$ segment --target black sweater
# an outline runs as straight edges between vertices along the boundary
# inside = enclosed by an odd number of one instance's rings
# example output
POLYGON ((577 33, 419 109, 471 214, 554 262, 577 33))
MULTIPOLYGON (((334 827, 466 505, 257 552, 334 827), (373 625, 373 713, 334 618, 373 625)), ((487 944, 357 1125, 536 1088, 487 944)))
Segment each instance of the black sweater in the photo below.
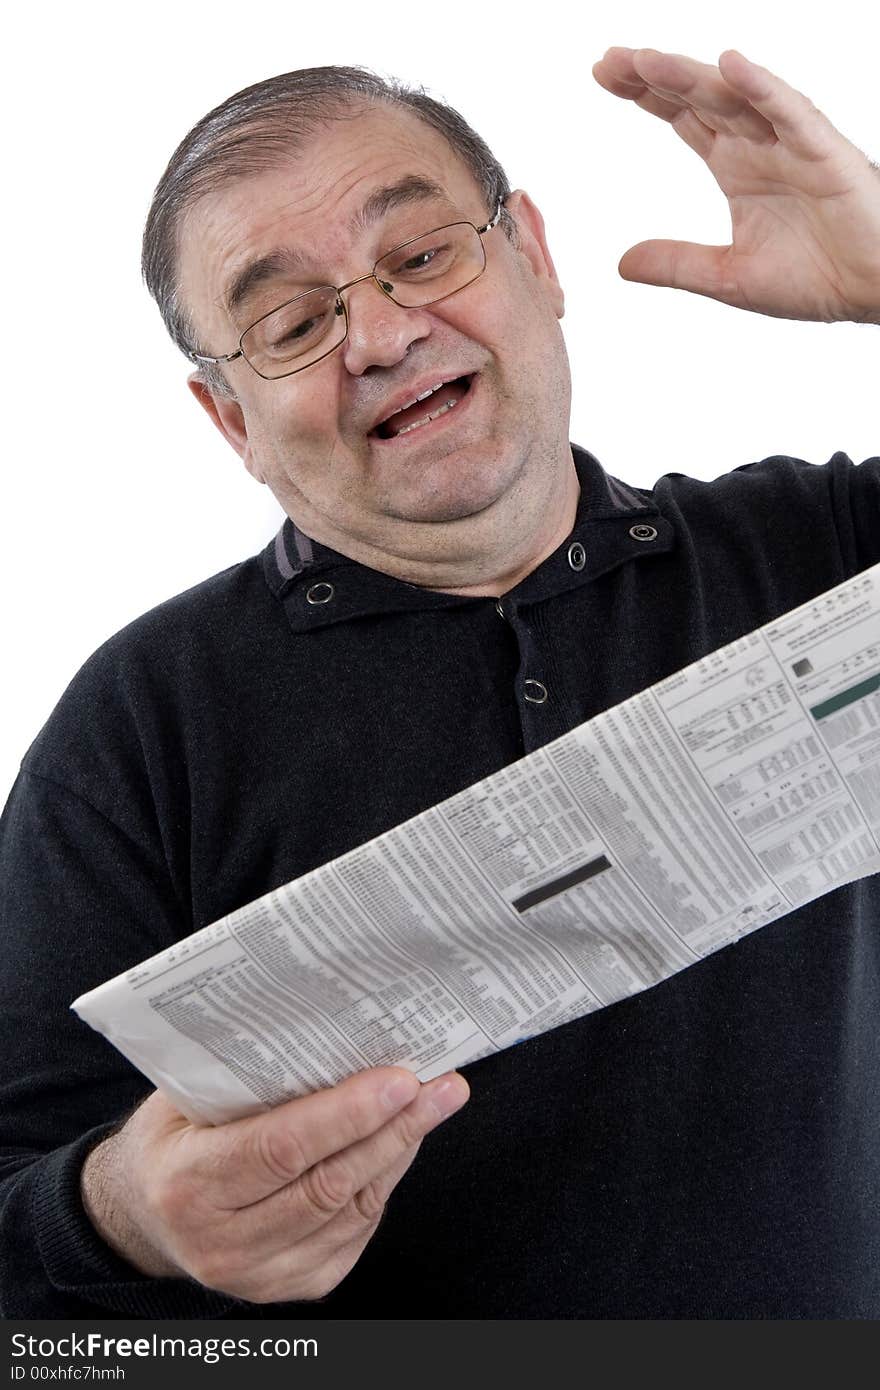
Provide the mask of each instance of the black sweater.
POLYGON ((149 1280, 128 1267, 93 1233, 77 1197, 82 1157, 151 1089, 142 1076, 68 1009, 72 998, 183 936, 426 808, 719 646, 880 560, 880 457, 856 467, 840 454, 822 468, 778 457, 705 483, 670 474, 651 493, 626 488, 575 448, 583 492, 571 538, 497 606, 494 600, 431 593, 370 570, 305 539, 289 521, 268 550, 153 610, 106 643, 81 669, 28 753, 2 821, 0 844, 0 1140, 1 1304, 5 1317, 263 1317, 290 1311, 320 1317, 880 1317, 880 882, 876 876, 825 896, 644 993, 464 1069, 473 1090, 469 1106, 428 1138, 356 1269, 321 1304, 251 1307, 184 1280, 149 1280), (545 704, 523 698, 528 678, 547 686, 545 704), (333 586, 328 603, 307 602, 315 583, 333 586), (568 558, 575 540, 587 552, 582 570, 568 558))

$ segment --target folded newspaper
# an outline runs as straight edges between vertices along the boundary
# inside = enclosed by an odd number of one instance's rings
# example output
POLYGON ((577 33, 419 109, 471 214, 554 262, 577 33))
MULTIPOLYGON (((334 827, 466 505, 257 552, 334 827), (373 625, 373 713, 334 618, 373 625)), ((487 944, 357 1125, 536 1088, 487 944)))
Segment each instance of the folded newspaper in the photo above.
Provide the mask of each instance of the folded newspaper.
POLYGON ((425 1080, 639 992, 842 884, 880 871, 880 569, 879 564, 647 689, 507 767, 365 844, 246 905, 76 1000, 72 1008, 119 1049, 192 1120, 217 1124, 329 1085, 364 1067, 398 1063, 425 1080))

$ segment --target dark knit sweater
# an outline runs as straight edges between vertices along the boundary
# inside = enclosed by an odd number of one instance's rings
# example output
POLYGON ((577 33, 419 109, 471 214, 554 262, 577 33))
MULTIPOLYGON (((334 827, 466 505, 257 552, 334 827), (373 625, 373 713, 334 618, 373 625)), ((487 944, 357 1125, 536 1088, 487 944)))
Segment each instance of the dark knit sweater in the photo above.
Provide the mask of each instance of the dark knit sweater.
POLYGON ((150 1090, 145 1080, 68 1009, 72 998, 176 940, 448 796, 706 653, 880 560, 880 457, 856 467, 841 454, 823 468, 775 457, 705 484, 673 473, 650 492, 625 488, 575 448, 583 495, 573 536, 502 601, 431 593, 367 569, 306 539, 289 523, 264 552, 151 611, 102 646, 77 675, 28 753, 3 818, 0 842, 0 1088, 2 1312, 9 1318, 114 1316, 520 1317, 880 1318, 880 882, 876 876, 827 895, 642 994, 466 1068, 473 1095, 465 1109, 428 1138, 356 1269, 321 1304, 251 1307, 184 1280, 149 1280, 129 1268, 91 1230, 77 1196, 83 1155, 150 1090), (524 699, 524 680, 547 686, 543 705, 524 699), (581 570, 568 557, 576 540, 587 554, 581 570), (657 530, 654 540, 631 534, 641 524, 657 530))

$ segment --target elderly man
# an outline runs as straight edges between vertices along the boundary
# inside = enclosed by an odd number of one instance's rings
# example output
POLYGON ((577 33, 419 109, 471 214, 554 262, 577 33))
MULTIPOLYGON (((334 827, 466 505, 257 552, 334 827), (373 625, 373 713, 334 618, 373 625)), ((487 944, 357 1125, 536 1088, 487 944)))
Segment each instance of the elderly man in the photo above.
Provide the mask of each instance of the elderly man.
MULTIPOLYGON (((568 439, 570 379, 560 324, 564 302, 538 209, 455 112, 354 69, 318 69, 285 75, 239 94, 203 119, 175 153, 154 200, 145 238, 145 273, 173 335, 197 366, 190 390, 289 518, 267 550, 153 611, 111 640, 81 670, 27 756, 3 821, 4 1210, 5 1316, 260 1316, 267 1310, 333 1317, 880 1317, 879 886, 876 877, 837 891, 636 997, 423 1086, 405 1069, 377 1068, 263 1115, 198 1129, 66 1010, 74 996, 268 890, 367 840, 702 655, 880 559, 880 462, 767 460, 706 485, 672 474, 650 492, 625 486, 568 439)), ((778 316, 880 323, 880 180, 874 167, 795 90, 731 50, 717 68, 647 50, 612 49, 594 70, 601 85, 666 120, 706 162, 732 205, 731 247, 648 242, 626 253, 621 273, 778 316)))

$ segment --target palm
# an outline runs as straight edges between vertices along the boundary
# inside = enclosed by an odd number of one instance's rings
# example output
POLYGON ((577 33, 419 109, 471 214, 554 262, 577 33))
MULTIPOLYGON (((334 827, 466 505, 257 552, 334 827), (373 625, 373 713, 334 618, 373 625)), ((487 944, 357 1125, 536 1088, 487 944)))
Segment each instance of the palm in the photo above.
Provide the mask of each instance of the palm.
POLYGON ((827 320, 875 317, 880 309, 880 178, 875 167, 798 92, 733 51, 723 55, 716 69, 679 56, 614 47, 592 71, 602 86, 670 122, 682 139, 702 157, 729 201, 733 235, 729 247, 705 247, 686 242, 656 241, 642 243, 625 254, 619 267, 626 278, 687 289, 740 307, 783 317, 827 320))

